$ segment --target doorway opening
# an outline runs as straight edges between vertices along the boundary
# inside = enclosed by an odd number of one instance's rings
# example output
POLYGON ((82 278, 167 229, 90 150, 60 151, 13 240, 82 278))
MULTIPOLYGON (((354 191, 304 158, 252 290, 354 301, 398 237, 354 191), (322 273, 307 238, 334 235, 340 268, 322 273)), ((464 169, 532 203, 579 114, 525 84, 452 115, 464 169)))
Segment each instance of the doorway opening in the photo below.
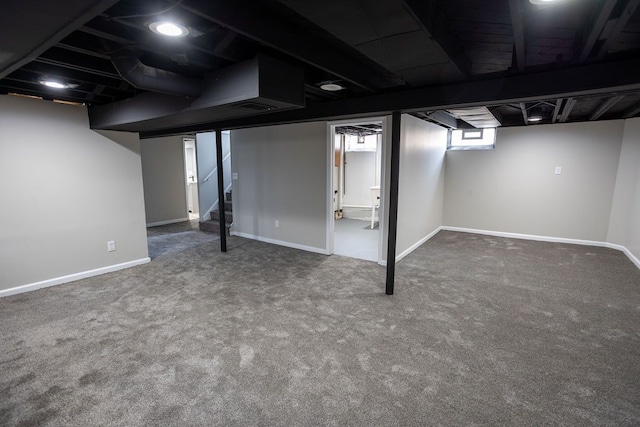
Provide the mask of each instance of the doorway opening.
POLYGON ((184 146, 185 174, 186 196, 186 201, 189 221, 199 219, 198 184, 197 162, 196 155, 196 146, 195 139, 186 138, 183 140, 184 146))
POLYGON ((330 122, 331 155, 330 168, 331 193, 330 202, 331 207, 328 236, 330 253, 377 262, 382 262, 382 228, 379 220, 385 216, 381 214, 384 205, 383 194, 383 169, 385 121, 382 117, 357 121, 330 122))

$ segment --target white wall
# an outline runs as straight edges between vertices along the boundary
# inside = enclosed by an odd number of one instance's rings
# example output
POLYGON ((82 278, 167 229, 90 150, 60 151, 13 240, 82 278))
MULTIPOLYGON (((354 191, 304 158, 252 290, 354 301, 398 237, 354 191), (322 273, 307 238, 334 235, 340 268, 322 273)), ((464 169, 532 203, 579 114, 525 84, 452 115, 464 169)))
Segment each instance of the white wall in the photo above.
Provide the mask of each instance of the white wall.
POLYGON ((496 149, 492 151, 448 151, 446 158, 445 212, 444 216, 445 226, 602 242, 606 241, 624 125, 624 121, 602 121, 590 123, 539 125, 524 127, 499 128, 496 149), (555 166, 562 167, 562 175, 554 175, 555 166))
POLYGON ((186 200, 186 181, 183 136, 172 136, 157 138, 145 139, 140 141, 142 161, 142 168, 144 188, 144 197, 147 225, 157 225, 175 222, 184 221, 188 219, 186 200))
POLYGON ((118 132, 95 132, 90 130, 86 108, 5 95, 0 97, 0 239, 0 291, 41 282, 39 286, 45 286, 78 277, 80 273, 97 272, 148 261, 139 138, 137 134, 118 132), (107 252, 107 243, 110 239, 116 241, 116 252, 107 252))
POLYGON ((626 247, 636 259, 640 259, 640 117, 624 121, 624 131, 611 213, 607 241, 614 244, 626 247))
POLYGON ((396 251, 396 259, 402 258, 422 243, 443 224, 444 183, 445 175, 444 164, 447 142, 447 132, 443 128, 408 115, 403 115, 401 125, 400 152, 400 166, 398 208, 398 221, 396 251))
POLYGON ((275 126, 231 131, 232 171, 238 174, 238 179, 234 181, 233 207, 234 211, 234 233, 283 244, 326 253, 327 172, 329 168, 327 161, 327 131, 325 122, 310 123, 275 126), (275 220, 279 220, 281 227, 275 228, 275 220))

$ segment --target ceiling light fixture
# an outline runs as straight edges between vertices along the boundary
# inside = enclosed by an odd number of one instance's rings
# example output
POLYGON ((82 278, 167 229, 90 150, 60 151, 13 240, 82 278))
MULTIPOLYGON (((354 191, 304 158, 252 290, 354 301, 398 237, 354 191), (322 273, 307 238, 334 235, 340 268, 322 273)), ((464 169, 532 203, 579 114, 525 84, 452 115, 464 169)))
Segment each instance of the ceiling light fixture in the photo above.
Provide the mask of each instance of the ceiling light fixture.
POLYGON ((546 5, 560 1, 558 0, 530 0, 531 3, 535 5, 546 5))
POLYGON ((153 32, 162 35, 170 37, 186 37, 189 33, 189 29, 185 26, 168 21, 156 21, 149 24, 149 29, 153 32))
POLYGON ((70 87, 70 85, 65 83, 62 83, 58 81, 45 79, 41 79, 40 81, 39 79, 39 83, 47 87, 57 89, 66 89, 70 87))
POLYGON ((532 116, 527 118, 528 122, 538 122, 543 120, 544 119, 540 116, 532 116))
POLYGON ((345 89, 346 88, 338 84, 330 82, 326 82, 320 85, 320 89, 331 92, 338 91, 345 89))

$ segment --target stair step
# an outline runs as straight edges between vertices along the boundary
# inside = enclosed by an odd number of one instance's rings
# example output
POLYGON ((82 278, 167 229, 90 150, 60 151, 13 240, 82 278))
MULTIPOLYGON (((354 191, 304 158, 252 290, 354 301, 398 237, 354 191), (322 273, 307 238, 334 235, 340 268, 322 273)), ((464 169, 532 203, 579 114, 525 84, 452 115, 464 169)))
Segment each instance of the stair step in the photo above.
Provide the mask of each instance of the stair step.
MULTIPOLYGON (((232 212, 227 210, 226 212, 225 210, 225 222, 228 224, 232 222, 233 222, 233 214, 232 212)), ((213 211, 211 211, 211 220, 219 221, 220 218, 218 209, 213 211)))
POLYGON ((233 210, 233 208, 232 201, 224 201, 225 208, 225 212, 232 212, 233 210))
POLYGON ((231 200, 232 202, 232 191, 230 191, 225 193, 225 200, 230 202, 231 200))
MULTIPOLYGON (((200 221, 199 223, 199 227, 200 231, 213 233, 220 234, 220 221, 208 220, 206 221, 200 221)), ((232 224, 225 224, 225 228, 226 228, 228 232, 232 224)))

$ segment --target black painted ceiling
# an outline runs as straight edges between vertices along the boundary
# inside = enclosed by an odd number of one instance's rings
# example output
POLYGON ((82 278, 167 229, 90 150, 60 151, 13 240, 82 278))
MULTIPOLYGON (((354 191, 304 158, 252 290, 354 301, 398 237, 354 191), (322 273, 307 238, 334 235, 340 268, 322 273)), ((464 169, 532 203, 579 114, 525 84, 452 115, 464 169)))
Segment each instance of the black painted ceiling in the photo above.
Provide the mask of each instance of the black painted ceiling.
POLYGON ((526 0, 257 0, 68 0, 63 3, 28 0, 2 3, 0 11, 0 93, 13 93, 98 106, 129 98, 142 92, 123 79, 110 61, 115 52, 134 51, 145 65, 196 78, 263 53, 304 70, 306 107, 300 111, 275 113, 160 132, 169 133, 346 116, 371 115, 400 110, 431 120, 448 107, 485 105, 504 126, 534 124, 527 119, 540 114, 543 123, 629 118, 640 114, 640 0, 563 0, 540 6, 526 0), (161 16, 177 19, 192 30, 187 38, 167 39, 151 32, 147 25, 161 16), (63 90, 48 88, 37 82, 46 76, 72 83, 75 87, 63 90), (318 87, 328 81, 345 86, 343 91, 325 92, 318 87))

